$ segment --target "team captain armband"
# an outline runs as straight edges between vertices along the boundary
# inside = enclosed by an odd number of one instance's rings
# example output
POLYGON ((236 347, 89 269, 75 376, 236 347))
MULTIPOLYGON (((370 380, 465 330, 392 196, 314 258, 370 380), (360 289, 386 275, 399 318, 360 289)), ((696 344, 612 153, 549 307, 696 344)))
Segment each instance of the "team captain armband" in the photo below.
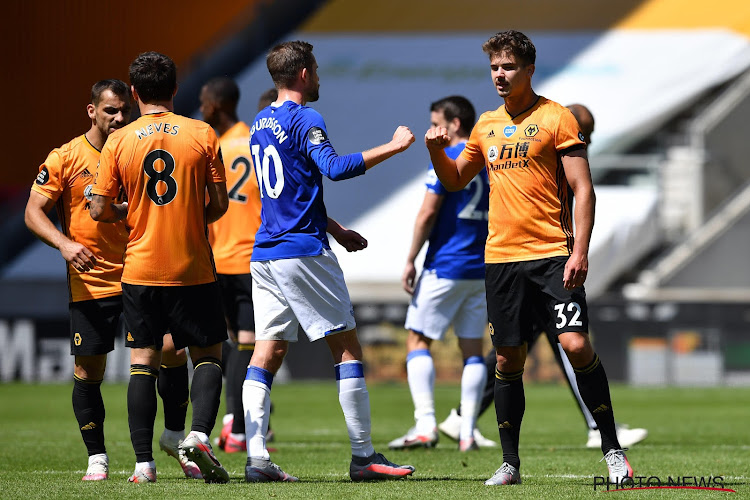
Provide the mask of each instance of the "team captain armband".
POLYGON ((560 156, 564 156, 575 151, 581 150, 585 150, 587 147, 585 143, 583 144, 575 144, 559 151, 560 156))

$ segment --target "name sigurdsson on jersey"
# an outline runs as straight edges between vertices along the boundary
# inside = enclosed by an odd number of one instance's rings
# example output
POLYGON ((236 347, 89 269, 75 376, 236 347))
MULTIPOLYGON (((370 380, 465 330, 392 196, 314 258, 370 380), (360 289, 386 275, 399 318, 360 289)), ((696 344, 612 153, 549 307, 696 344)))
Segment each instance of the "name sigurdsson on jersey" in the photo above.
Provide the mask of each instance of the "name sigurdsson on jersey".
POLYGON ((281 145, 288 137, 287 133, 278 122, 276 118, 264 117, 254 123, 250 131, 251 139, 256 130, 266 129, 270 129, 281 145))
POLYGON ((135 133, 139 140, 141 140, 154 134, 159 132, 172 135, 178 135, 180 126, 178 125, 173 125, 169 123, 154 123, 147 126, 135 130, 135 133))

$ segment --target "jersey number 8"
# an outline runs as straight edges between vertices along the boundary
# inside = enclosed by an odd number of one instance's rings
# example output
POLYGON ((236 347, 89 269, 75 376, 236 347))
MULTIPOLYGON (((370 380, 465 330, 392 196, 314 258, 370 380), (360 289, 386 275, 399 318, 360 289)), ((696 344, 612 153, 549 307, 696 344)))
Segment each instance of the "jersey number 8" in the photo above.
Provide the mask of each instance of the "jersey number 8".
POLYGON ((161 149, 157 149, 148 153, 144 159, 143 170, 149 178, 146 184, 146 192, 148 196, 155 204, 160 206, 165 205, 173 201, 176 196, 178 189, 177 181, 171 176, 175 169, 175 162, 174 158, 168 151, 161 149), (165 185, 163 194, 158 194, 157 188, 160 181, 165 185), (160 172, 155 169, 155 164, 160 159, 164 166, 160 172))

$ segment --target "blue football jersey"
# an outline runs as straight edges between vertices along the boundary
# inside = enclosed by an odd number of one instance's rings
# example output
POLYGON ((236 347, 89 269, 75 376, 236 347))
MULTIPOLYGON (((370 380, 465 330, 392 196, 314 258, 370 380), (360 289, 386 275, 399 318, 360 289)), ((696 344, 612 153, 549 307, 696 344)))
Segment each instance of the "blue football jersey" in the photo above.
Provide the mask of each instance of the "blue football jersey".
MULTIPOLYGON (((428 247, 424 264, 425 269, 434 270, 439 277, 451 279, 483 279, 485 274, 484 253, 485 245, 488 233, 489 183, 486 168, 475 176, 464 189, 456 192, 447 191, 437 177, 431 164, 428 173, 427 189, 444 197, 434 226, 428 240, 428 247)), ((446 154, 453 159, 458 158, 466 143, 460 143, 445 149, 446 154)))
POLYGON ((261 197, 261 224, 256 236, 252 257, 252 261, 260 261, 320 255, 324 248, 330 249, 326 233, 327 215, 323 199, 322 175, 326 175, 333 180, 341 180, 365 173, 365 164, 361 153, 339 156, 331 145, 322 116, 313 109, 287 100, 278 107, 270 106, 260 111, 254 120, 250 132, 250 147, 261 197))

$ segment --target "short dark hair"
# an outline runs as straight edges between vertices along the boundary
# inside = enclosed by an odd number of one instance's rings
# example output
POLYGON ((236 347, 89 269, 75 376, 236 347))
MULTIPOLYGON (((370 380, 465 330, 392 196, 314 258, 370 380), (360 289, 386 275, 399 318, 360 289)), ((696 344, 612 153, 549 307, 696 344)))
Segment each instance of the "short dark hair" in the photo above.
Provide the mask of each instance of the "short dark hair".
POLYGON ((91 89, 91 103, 95 106, 97 106, 101 100, 103 91, 109 90, 119 97, 129 100, 130 94, 128 85, 124 82, 118 79, 107 79, 96 82, 91 89))
POLYGON ((310 43, 298 40, 281 43, 271 49, 267 56, 267 67, 276 88, 286 88, 294 82, 302 68, 312 69, 315 59, 312 52, 313 47, 310 43))
POLYGON ((258 101, 258 111, 262 110, 273 102, 278 98, 278 90, 275 88, 270 88, 261 94, 258 101))
POLYGON ((129 75, 130 81, 138 94, 141 101, 147 103, 171 100, 177 88, 177 81, 176 66, 172 59, 161 53, 151 51, 140 54, 131 64, 129 68, 129 75))
POLYGON ((536 50, 534 45, 530 39, 524 34, 518 31, 512 30, 509 30, 496 33, 483 44, 482 49, 487 55, 491 57, 495 54, 499 54, 507 52, 513 55, 518 63, 524 66, 535 64, 536 54, 536 50))
POLYGON ((430 109, 431 112, 438 112, 442 111, 447 121, 451 121, 455 118, 459 119, 460 125, 459 129, 463 134, 468 136, 473 128, 476 117, 475 109, 469 100, 462 96, 455 95, 443 98, 432 103, 430 109))
POLYGON ((220 108, 227 110, 235 110, 240 98, 240 89, 234 80, 228 77, 222 76, 210 79, 205 85, 206 89, 214 100, 218 103, 220 108))

